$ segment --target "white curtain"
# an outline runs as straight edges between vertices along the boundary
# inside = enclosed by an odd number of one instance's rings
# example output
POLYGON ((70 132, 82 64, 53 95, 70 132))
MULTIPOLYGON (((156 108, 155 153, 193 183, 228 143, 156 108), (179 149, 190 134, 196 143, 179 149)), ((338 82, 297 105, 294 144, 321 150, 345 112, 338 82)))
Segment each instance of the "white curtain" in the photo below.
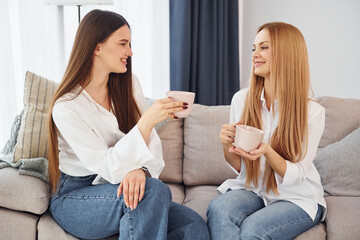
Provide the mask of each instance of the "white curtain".
POLYGON ((59 35, 58 23, 59 17, 59 11, 55 8, 50 8, 43 5, 43 0, 2 0, 0 11, 0 19, 1 33, 0 44, 1 48, 0 63, 0 107, 1 111, 0 124, 0 148, 2 148, 10 135, 11 125, 16 115, 20 113, 23 106, 22 98, 23 97, 25 74, 27 70, 31 71, 59 82, 64 66, 63 51, 61 43, 63 40, 59 35))
POLYGON ((169 0, 113 0, 115 5, 115 11, 122 15, 130 24, 132 36, 132 43, 133 55, 132 59, 133 67, 133 71, 138 77, 141 83, 145 96, 158 99, 165 97, 165 93, 170 87, 170 77, 169 28, 169 0))
MULTIPOLYGON (((20 113, 23 107, 23 97, 25 74, 27 70, 57 82, 61 81, 71 49, 77 26, 77 6, 71 6, 62 7, 51 5, 44 5, 42 0, 2 0, 0 11, 0 29, 1 33, 0 44, 1 48, 0 65, 0 151, 10 135, 11 125, 16 115, 20 113)), ((93 9, 98 8, 112 10, 121 14, 127 19, 131 27, 132 34, 133 64, 133 72, 139 77, 146 97, 157 98, 165 97, 165 93, 169 88, 169 0, 113 0, 114 6, 81 6, 81 17, 93 9)))

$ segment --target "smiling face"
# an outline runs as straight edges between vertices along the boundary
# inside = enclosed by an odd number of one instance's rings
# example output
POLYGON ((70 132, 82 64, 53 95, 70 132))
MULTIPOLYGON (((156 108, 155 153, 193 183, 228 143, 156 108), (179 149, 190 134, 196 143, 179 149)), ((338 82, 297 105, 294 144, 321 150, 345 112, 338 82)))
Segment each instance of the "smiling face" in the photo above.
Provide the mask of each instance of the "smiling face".
POLYGON ((252 51, 253 51, 252 58, 254 70, 254 73, 259 76, 266 78, 264 79, 269 79, 270 77, 270 66, 271 52, 271 48, 270 35, 268 30, 267 29, 263 29, 256 35, 252 51))
POLYGON ((94 52, 95 56, 97 57, 99 61, 97 61, 101 66, 104 70, 110 73, 125 73, 127 70, 127 66, 126 68, 128 58, 132 56, 132 52, 130 47, 131 37, 130 30, 128 26, 124 25, 111 34, 103 43, 99 43, 96 48, 94 52))

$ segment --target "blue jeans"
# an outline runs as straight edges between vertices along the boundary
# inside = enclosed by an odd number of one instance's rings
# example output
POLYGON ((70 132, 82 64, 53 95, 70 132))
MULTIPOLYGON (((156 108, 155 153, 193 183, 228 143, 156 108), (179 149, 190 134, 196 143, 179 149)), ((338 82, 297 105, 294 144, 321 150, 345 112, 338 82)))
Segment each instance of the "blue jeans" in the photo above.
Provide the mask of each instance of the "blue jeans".
POLYGON ((211 202, 207 210, 207 215, 208 219, 207 223, 209 228, 211 239, 215 240, 238 239, 252 240, 253 239, 274 239, 278 240, 287 239, 292 239, 316 225, 320 220, 322 213, 322 207, 319 205, 318 211, 314 222, 306 212, 295 204, 288 201, 281 201, 273 203, 265 207, 262 199, 252 192, 244 190, 232 190, 220 195, 211 202))
POLYGON ((151 178, 146 178, 145 193, 143 198, 135 210, 131 211, 124 203, 123 196, 116 197, 118 185, 109 184, 95 185, 91 185, 96 175, 92 175, 83 177, 74 177, 61 173, 59 192, 50 199, 50 211, 54 219, 64 230, 72 235, 82 239, 99 239, 118 234, 120 239, 209 239, 209 235, 207 227, 203 219, 194 211, 184 206, 171 202, 171 193, 168 187, 159 180, 151 178))

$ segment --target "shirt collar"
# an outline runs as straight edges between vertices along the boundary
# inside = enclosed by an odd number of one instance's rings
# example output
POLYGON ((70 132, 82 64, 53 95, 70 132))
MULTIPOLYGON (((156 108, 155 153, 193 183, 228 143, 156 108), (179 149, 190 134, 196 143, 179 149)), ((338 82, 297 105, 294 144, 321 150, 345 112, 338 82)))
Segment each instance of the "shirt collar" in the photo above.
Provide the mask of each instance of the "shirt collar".
POLYGON ((265 97, 264 96, 264 87, 263 87, 260 98, 261 101, 265 103, 266 101, 265 97))
POLYGON ((90 101, 94 103, 97 108, 98 109, 103 113, 107 115, 114 115, 113 112, 113 103, 111 103, 112 105, 112 109, 111 107, 110 112, 102 106, 95 101, 85 89, 86 88, 82 88, 82 89, 81 93, 90 101))
MULTIPOLYGON (((266 100, 264 94, 265 94, 264 91, 264 87, 263 87, 260 98, 261 103, 262 101, 262 106, 266 108, 267 108, 266 105, 266 100)), ((278 103, 278 99, 275 99, 274 102, 275 107, 277 107, 278 103)))

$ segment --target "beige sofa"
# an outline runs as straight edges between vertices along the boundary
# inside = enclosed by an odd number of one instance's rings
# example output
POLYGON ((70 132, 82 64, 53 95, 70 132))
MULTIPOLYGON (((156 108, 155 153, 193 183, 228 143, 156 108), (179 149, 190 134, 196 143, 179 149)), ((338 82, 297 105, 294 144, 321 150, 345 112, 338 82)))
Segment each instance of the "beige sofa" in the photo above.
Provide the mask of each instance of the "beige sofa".
MULTIPOLYGON (((166 166, 160 178, 170 187, 174 201, 185 205, 195 210, 206 220, 206 210, 211 200, 217 196, 217 186, 227 179, 236 177, 235 173, 226 165, 219 140, 219 133, 221 126, 229 121, 229 106, 206 106, 195 104, 191 115, 187 119, 171 120, 157 130, 162 140, 164 156, 166 166)), ((325 223, 321 223, 296 238, 297 240, 314 239, 324 240, 347 239, 360 239, 360 198, 359 183, 350 182, 346 187, 350 187, 349 191, 345 191, 339 195, 336 188, 338 179, 333 171, 326 162, 331 150, 349 134, 360 127, 360 100, 345 99, 322 97, 317 100, 326 108, 326 128, 320 144, 325 164, 315 162, 323 174, 322 179, 326 182, 325 191, 329 184, 332 196, 327 193, 326 200, 328 207, 328 212, 325 223), (328 177, 326 171, 332 172, 328 177), (331 184, 335 183, 335 187, 331 184)), ((76 239, 64 231, 53 219, 47 210, 49 201, 48 185, 37 178, 18 174, 17 169, 11 167, 0 169, 0 239, 37 239, 41 240, 76 239)), ((360 168, 351 168, 344 169, 358 175, 360 168)), ((345 159, 340 163, 345 166, 349 165, 345 159)), ((331 163, 336 165, 332 167, 337 169, 336 160, 331 163)), ((360 162, 360 155, 356 155, 358 162, 360 162)), ((115 235, 108 239, 118 239, 115 235)), ((345 189, 340 183, 340 190, 345 189)), ((351 158, 355 154, 349 153, 351 158)))

